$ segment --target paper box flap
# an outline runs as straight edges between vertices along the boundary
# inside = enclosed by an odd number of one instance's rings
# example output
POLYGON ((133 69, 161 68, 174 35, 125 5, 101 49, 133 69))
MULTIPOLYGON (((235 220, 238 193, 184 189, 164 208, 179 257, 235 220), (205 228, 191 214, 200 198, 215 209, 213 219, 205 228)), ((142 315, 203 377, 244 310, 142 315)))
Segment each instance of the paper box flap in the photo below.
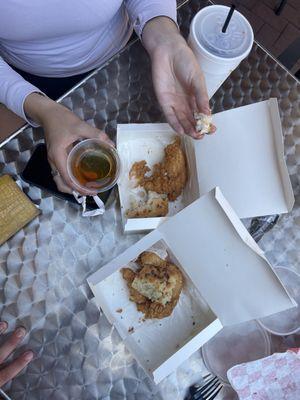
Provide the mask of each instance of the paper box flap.
POLYGON ((238 323, 268 315, 287 309, 295 305, 266 259, 263 252, 252 238, 218 188, 199 199, 172 218, 158 227, 157 231, 161 232, 163 239, 172 250, 173 256, 177 259, 223 325, 228 325, 238 323))
POLYGON ((284 157, 283 137, 277 99, 270 99, 261 102, 218 113, 213 116, 213 121, 217 128, 216 134, 205 138, 201 141, 195 141, 195 146, 200 195, 207 193, 215 187, 219 186, 239 217, 244 218, 285 213, 292 209, 294 202, 294 196, 284 157))

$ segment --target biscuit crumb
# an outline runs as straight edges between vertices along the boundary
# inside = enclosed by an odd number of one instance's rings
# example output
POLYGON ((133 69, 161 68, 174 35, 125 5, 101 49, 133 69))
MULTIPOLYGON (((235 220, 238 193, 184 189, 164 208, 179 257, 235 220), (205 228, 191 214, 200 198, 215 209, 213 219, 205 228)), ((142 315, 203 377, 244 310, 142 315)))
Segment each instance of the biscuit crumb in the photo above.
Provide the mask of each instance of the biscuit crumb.
POLYGON ((130 327, 128 330, 129 333, 133 333, 134 331, 134 327, 130 327))
POLYGON ((123 311, 123 309, 121 308, 119 308, 115 311, 118 313, 122 313, 123 311))
POLYGON ((212 116, 201 113, 196 113, 195 111, 194 116, 194 117, 196 121, 196 131, 201 133, 202 134, 210 134, 212 131, 212 116))

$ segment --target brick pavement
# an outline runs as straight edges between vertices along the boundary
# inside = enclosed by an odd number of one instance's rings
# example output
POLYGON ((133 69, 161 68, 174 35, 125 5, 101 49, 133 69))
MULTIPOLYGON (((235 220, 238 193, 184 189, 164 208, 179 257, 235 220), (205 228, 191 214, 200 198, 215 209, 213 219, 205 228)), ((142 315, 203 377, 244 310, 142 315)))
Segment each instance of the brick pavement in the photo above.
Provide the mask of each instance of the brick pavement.
MULTIPOLYGON (((214 0, 214 3, 219 4, 230 5, 234 3, 239 11, 244 14, 251 24, 253 28, 256 40, 268 50, 272 54, 277 58, 296 38, 300 37, 300 0, 288 0, 286 5, 280 16, 278 16, 274 13, 274 9, 279 2, 278 0, 214 0)), ((298 61, 291 70, 292 74, 300 69, 300 49, 299 47, 298 57, 298 61)))

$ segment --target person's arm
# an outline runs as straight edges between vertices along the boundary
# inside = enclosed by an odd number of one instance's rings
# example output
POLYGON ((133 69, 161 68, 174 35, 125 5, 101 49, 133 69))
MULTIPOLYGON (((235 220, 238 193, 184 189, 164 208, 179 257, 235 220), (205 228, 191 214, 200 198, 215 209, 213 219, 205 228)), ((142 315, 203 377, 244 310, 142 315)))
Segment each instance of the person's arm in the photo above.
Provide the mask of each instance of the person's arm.
POLYGON ((106 134, 91 126, 80 119, 71 111, 42 94, 39 89, 28 82, 16 72, 0 57, 0 102, 15 113, 24 119, 34 127, 43 126, 48 152, 48 159, 52 170, 60 172, 54 178, 58 188, 60 191, 72 193, 72 189, 79 191, 83 194, 91 194, 79 189, 73 184, 67 173, 67 158, 68 152, 73 142, 83 138, 88 138, 97 137, 110 142, 106 134))
POLYGON ((4 104, 8 108, 23 119, 34 126, 38 126, 34 122, 29 120, 24 111, 24 102, 27 96, 32 93, 41 91, 38 88, 28 82, 21 76, 16 72, 0 57, 0 103, 4 104))
POLYGON ((24 109, 26 114, 32 120, 43 127, 46 141, 49 165, 50 164, 53 172, 59 171, 59 174, 54 176, 55 182, 59 190, 63 192, 72 193, 72 189, 86 195, 92 193, 78 188, 74 185, 69 176, 67 170, 67 157, 73 143, 81 139, 88 138, 98 138, 113 144, 105 133, 93 127, 82 120, 66 107, 48 98, 37 93, 33 93, 26 97, 24 104, 24 109))
POLYGON ((177 15, 176 8, 176 0, 125 0, 124 2, 131 22, 137 34, 141 37, 143 32, 145 25, 154 18, 163 16, 168 18, 176 26, 177 22, 176 15, 177 15))
POLYGON ((194 111, 206 114, 210 114, 209 100, 206 87, 204 76, 198 63, 193 53, 180 33, 176 21, 176 0, 156 1, 152 0, 127 0, 125 2, 131 20, 136 31, 140 36, 143 44, 150 56, 152 65, 153 82, 158 100, 170 125, 179 133, 185 133, 197 139, 204 137, 200 133, 196 131, 196 123, 194 117, 194 111))

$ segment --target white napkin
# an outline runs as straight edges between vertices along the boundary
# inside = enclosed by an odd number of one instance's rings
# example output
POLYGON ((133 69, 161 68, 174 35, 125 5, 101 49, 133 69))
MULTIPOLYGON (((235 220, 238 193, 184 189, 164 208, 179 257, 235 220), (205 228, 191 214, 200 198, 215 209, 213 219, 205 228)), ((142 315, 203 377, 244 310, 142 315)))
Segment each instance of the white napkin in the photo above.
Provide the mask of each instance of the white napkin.
POLYGON ((86 196, 83 196, 78 193, 79 192, 73 191, 73 195, 78 203, 82 205, 82 216, 85 217, 92 217, 100 215, 103 215, 105 211, 105 206, 102 200, 97 196, 92 196, 94 200, 98 207, 97 209, 87 211, 86 208, 86 196))

